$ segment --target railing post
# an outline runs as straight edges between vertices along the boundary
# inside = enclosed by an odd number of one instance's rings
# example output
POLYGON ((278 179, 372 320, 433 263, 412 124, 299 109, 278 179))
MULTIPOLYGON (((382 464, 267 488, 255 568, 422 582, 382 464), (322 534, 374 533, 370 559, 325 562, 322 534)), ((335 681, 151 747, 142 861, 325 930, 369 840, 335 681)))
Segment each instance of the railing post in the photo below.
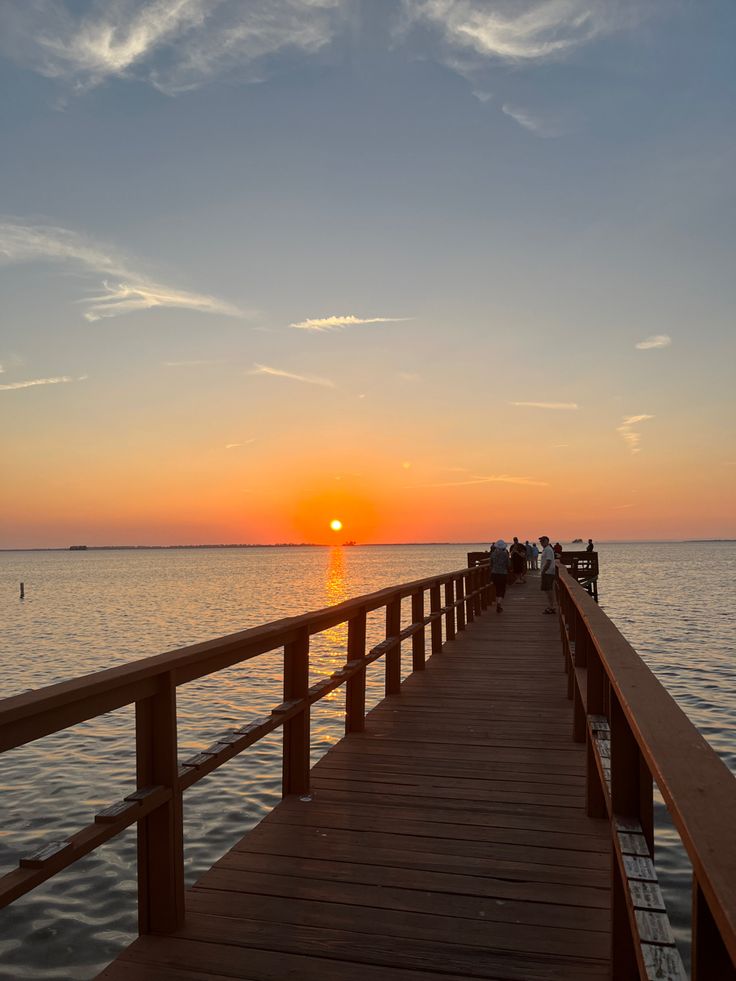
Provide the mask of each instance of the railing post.
MULTIPOLYGON (((424 670, 425 666, 425 630, 423 625, 421 629, 412 634, 412 667, 414 671, 424 670)), ((421 589, 412 594, 411 601, 412 623, 415 625, 423 621, 424 617, 424 591, 421 589)))
POLYGON ((140 821, 137 827, 138 881, 138 916, 140 933, 170 933, 182 926, 185 914, 184 893, 183 830, 182 796, 178 788, 178 764, 176 694, 173 674, 169 672, 158 677, 159 690, 155 695, 135 703, 137 785, 139 789, 160 784, 171 791, 171 798, 140 821))
MULTIPOLYGON (((365 703, 366 681, 366 668, 364 668, 349 678, 346 684, 346 733, 361 732, 365 730, 365 703)), ((366 649, 366 611, 362 611, 348 621, 347 660, 351 661, 364 658, 366 649)))
POLYGON ((481 570, 480 566, 476 566, 473 572, 473 587, 476 594, 474 598, 475 612, 476 617, 480 617, 483 610, 483 594, 482 587, 481 570))
POLYGON ((478 604, 479 602, 478 610, 479 614, 487 609, 489 603, 487 590, 485 566, 482 564, 477 565, 477 576, 476 583, 479 591, 478 604))
MULTIPOLYGON (((310 706, 305 702, 303 710, 285 722, 283 728, 283 751, 282 790, 283 796, 294 794, 305 795, 309 793, 310 777, 310 706)), ((306 699, 309 686, 309 629, 305 627, 300 629, 297 639, 291 643, 285 645, 284 654, 284 702, 296 699, 306 699)))
MULTIPOLYGON (((587 678, 587 668, 588 636, 582 618, 573 603, 573 608, 571 612, 571 619, 574 623, 575 653, 573 665, 574 669, 585 669, 587 678)), ((587 723, 587 715, 590 710, 583 702, 581 691, 576 678, 575 685, 573 735, 574 741, 582 743, 586 741, 587 723)))
MULTIPOLYGON (((399 694, 401 685, 401 646, 399 642, 385 654, 385 692, 386 696, 399 694)), ((397 637, 401 629, 401 598, 397 598, 389 601, 386 606, 386 627, 385 634, 386 638, 397 637)))
MULTIPOLYGON (((591 715, 607 715, 605 673, 600 657, 585 627, 585 636, 587 667, 587 712, 591 715)), ((595 758, 594 748, 589 730, 587 736, 586 799, 586 810, 589 817, 603 818, 607 816, 606 800, 595 758)))
POLYGON ((457 605, 456 610, 457 632, 462 632, 465 628, 465 613, 464 590, 464 579, 462 575, 459 575, 456 580, 456 597, 457 605))
POLYGON ((454 583, 451 578, 444 583, 444 593, 445 605, 447 609, 445 622, 446 630, 446 640, 449 641, 455 639, 455 609, 453 605, 455 597, 454 590, 454 583))
MULTIPOLYGON (((441 616, 439 616, 431 622, 431 648, 432 654, 440 653, 442 649, 442 629, 441 616)), ((430 588, 430 612, 439 614, 441 610, 441 589, 439 583, 434 583, 430 588)))
POLYGON ((468 624, 474 621, 474 599, 472 595, 472 572, 463 573, 463 578, 465 585, 465 593, 466 599, 465 603, 466 613, 466 621, 468 624))
POLYGON ((696 876, 694 874, 692 893, 692 981, 732 981, 736 976, 736 968, 727 950, 696 876))
MULTIPOLYGON (((638 745, 617 697, 612 693, 610 711, 611 747, 611 799, 613 816, 634 819, 640 822, 651 855, 653 855, 653 788, 652 779, 641 756, 638 745)), ((629 902, 628 887, 615 856, 614 848, 612 904, 612 977, 617 978, 638 977, 637 959, 629 914, 629 902)))

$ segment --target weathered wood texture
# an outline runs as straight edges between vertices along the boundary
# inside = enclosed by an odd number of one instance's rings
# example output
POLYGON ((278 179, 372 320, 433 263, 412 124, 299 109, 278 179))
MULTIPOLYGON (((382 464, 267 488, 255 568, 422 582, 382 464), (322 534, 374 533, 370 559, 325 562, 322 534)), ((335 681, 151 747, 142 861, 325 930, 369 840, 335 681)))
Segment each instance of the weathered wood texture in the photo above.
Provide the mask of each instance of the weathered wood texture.
MULTIPOLYGON (((541 616, 542 598, 535 578, 511 589, 503 615, 488 612, 474 621, 366 717, 364 732, 357 726, 311 770, 311 800, 288 797, 186 893, 186 924, 170 936, 139 937, 100 977, 110 981, 201 981, 222 978, 280 981, 285 978, 326 981, 455 981, 462 978, 590 980, 609 977, 611 848, 609 822, 585 816, 586 748, 572 739, 572 703, 568 701, 557 618, 541 616)), ((458 605, 458 627, 462 630, 465 610, 458 605)))

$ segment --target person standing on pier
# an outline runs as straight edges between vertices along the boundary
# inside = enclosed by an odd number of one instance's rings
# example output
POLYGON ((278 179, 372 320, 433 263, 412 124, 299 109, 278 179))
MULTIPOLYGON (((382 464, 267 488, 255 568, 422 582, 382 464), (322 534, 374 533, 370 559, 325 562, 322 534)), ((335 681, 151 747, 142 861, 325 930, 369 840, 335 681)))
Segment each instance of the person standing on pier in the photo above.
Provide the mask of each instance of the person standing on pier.
POLYGON ((594 551, 594 545, 593 540, 589 538, 588 543, 585 551, 589 553, 594 551))
POLYGON ((541 563, 541 588, 547 598, 547 606, 542 613, 547 614, 554 614, 557 612, 554 604, 554 596, 553 594, 556 571, 555 566, 555 552, 550 543, 548 536, 541 536, 539 540, 542 546, 541 563))
POLYGON ((492 546, 491 555, 491 578, 495 589, 496 599, 496 612, 499 614, 503 612, 503 601, 505 597, 508 578, 509 564, 509 554, 506 549, 506 544, 504 540, 500 539, 492 546))
POLYGON ((526 550, 524 545, 514 536, 512 545, 510 549, 511 563, 511 569, 520 584, 525 584, 526 560, 526 550))
POLYGON ((531 570, 537 571, 539 567, 538 562, 539 554, 539 549, 535 542, 535 544, 532 544, 532 559, 531 570))

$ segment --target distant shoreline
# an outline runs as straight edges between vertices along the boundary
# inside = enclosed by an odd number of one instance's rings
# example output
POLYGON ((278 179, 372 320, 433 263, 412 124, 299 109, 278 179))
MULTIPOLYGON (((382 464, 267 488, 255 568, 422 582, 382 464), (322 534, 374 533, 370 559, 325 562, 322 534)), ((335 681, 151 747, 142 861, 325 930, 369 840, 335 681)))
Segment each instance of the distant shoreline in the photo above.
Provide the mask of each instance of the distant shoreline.
MULTIPOLYGON (((457 542, 445 541, 443 542, 404 542, 358 543, 349 546, 338 543, 312 543, 308 542, 296 543, 247 543, 148 545, 91 545, 81 548, 68 546, 46 547, 45 546, 0 548, 0 553, 27 552, 72 552, 125 551, 232 549, 316 548, 332 548, 336 547, 357 548, 374 548, 420 546, 478 546, 478 541, 457 542)), ((711 539, 629 539, 601 540, 598 544, 604 545, 621 544, 715 544, 736 542, 735 538, 713 538, 711 539)))

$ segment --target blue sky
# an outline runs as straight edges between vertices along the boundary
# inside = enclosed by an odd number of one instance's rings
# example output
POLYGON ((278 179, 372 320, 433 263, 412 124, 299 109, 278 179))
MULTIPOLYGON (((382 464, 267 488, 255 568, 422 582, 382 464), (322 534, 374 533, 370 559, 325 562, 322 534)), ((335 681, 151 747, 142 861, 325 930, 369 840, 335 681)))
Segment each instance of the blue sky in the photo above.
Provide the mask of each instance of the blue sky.
MULTIPOLYGON (((253 0, 96 0, 36 0, 0 8, 0 177, 0 416, 12 480, 5 509, 12 543, 46 541, 54 522, 95 507, 114 475, 163 473, 263 490, 276 475, 275 459, 298 451, 330 469, 355 471, 358 444, 405 498, 444 481, 442 470, 484 477, 540 478, 561 495, 566 474, 596 465, 602 528, 636 536, 656 516, 659 471, 679 503, 661 534, 680 528, 694 494, 707 494, 713 533, 734 530, 727 489, 733 483, 733 372, 736 8, 732 2, 549 0, 253 0), (90 490, 59 474, 67 459, 88 469, 90 490), (30 495, 49 516, 41 534, 23 505, 30 495), (53 507, 39 495, 38 485, 57 482, 53 507)), ((134 533, 149 537, 162 518, 143 493, 134 533)), ((254 506, 241 534, 279 525, 254 506)), ((191 533, 224 532, 216 522, 191 533)))

